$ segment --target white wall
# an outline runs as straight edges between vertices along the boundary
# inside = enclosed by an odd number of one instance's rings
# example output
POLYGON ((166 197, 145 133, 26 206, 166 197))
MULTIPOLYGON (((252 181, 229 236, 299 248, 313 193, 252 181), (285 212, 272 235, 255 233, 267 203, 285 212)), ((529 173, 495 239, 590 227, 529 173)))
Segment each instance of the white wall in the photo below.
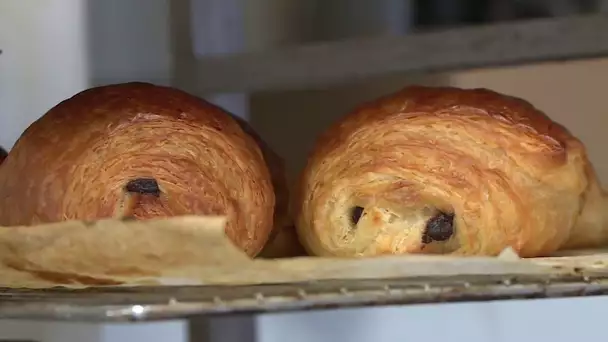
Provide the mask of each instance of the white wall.
POLYGON ((80 0, 39 0, 35 1, 3 0, 0 4, 0 48, 4 51, 0 56, 0 145, 10 148, 21 133, 29 124, 61 99, 68 97, 87 86, 89 77, 88 52, 85 48, 87 27, 84 15, 86 11, 85 3, 80 0))
POLYGON ((52 322, 26 321, 13 321, 0 321, 0 340, 14 339, 19 340, 27 340, 41 342, 133 342, 137 341, 156 342, 189 342, 187 323, 183 321, 173 321, 158 323, 120 324, 107 324, 52 322))
POLYGON ((142 80, 165 84, 170 83, 171 69, 171 55, 167 16, 168 0, 38 0, 34 1, 4 0, 0 2, 0 49, 4 50, 0 57, 0 144, 9 149, 23 130, 34 120, 60 101, 90 86, 130 80, 142 80))
POLYGON ((264 316, 258 319, 258 341, 269 342, 325 342, 380 342, 413 341, 438 342, 451 341, 486 342, 527 342, 550 341, 554 342, 591 341, 601 341, 605 337, 604 316, 608 311, 608 297, 590 297, 575 299, 527 300, 502 301, 482 303, 462 303, 454 304, 338 310, 312 313, 298 313, 264 316))
MULTIPOLYGON (((166 321, 164 322, 145 323, 133 324, 115 324, 97 325, 101 328, 100 338, 100 342, 181 342, 190 342, 187 321, 166 321)), ((75 339, 61 341, 64 342, 85 342, 75 339)), ((46 342, 48 341, 39 341, 46 342)))
POLYGON ((102 326, 96 324, 68 323, 40 322, 18 321, 0 321, 0 340, 26 340, 40 342, 102 342, 102 326))

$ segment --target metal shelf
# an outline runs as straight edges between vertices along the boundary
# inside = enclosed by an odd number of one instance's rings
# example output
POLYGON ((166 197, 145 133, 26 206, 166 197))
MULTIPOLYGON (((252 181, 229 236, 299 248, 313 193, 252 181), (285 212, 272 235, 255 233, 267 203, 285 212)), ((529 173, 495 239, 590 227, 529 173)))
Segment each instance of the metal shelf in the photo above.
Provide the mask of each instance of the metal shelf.
POLYGON ((404 36, 342 41, 315 44, 264 52, 200 58, 195 66, 199 92, 206 92, 279 90, 322 86, 341 83, 398 72, 426 72, 459 70, 471 68, 510 65, 548 61, 556 61, 596 57, 608 55, 608 14, 591 15, 515 22, 454 29, 438 32, 413 34, 404 36))
POLYGON ((333 280, 284 285, 159 287, 147 287, 92 289, 75 291, 66 289, 36 290, 3 289, 0 293, 0 319, 26 319, 113 322, 185 318, 198 315, 216 315, 242 313, 259 313, 318 309, 388 305, 517 299, 566 297, 608 294, 608 276, 578 276, 558 277, 537 275, 533 276, 507 277, 503 276, 432 277, 416 279, 354 280, 333 280))

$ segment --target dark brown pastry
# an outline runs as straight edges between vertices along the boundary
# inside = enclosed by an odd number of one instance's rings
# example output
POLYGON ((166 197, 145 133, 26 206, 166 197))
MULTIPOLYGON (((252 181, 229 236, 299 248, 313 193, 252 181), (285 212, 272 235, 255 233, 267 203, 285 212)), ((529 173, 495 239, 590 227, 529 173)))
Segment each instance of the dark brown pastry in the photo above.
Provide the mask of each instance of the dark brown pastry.
POLYGON ((267 147, 259 144, 260 139, 244 132, 242 125, 221 109, 203 100, 175 89, 142 83, 127 83, 94 88, 82 92, 56 106, 29 127, 18 140, 0 171, 0 226, 28 225, 72 219, 87 220, 111 217, 129 217, 140 219, 195 214, 228 216, 227 236, 250 256, 256 256, 268 241, 275 223, 284 224, 287 210, 276 199, 286 198, 281 160, 264 157, 271 155, 267 147), (274 187, 280 195, 275 196, 274 187))

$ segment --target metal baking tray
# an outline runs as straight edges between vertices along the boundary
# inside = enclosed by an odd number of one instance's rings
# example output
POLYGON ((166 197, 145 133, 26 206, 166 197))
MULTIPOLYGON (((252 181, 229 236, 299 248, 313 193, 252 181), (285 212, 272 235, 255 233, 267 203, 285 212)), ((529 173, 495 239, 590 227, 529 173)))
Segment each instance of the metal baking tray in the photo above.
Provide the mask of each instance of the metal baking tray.
POLYGON ((224 236, 224 219, 203 217, 182 217, 147 221, 104 220, 95 222, 72 221, 35 227, 2 227, 0 233, 0 317, 6 319, 92 321, 99 322, 152 320, 185 318, 190 316, 273 312, 379 305, 403 305, 407 304, 599 295, 608 293, 608 252, 599 250, 564 253, 546 258, 520 259, 508 250, 497 258, 433 256, 391 256, 362 259, 305 257, 282 259, 249 259, 224 236), (125 277, 120 271, 135 267, 139 275, 125 277), (52 282, 45 278, 50 274, 54 275, 52 282))
POLYGON ((156 320, 184 318, 202 315, 215 315, 245 313, 261 313, 351 307, 497 300, 586 296, 608 294, 608 276, 531 276, 509 277, 492 275, 487 276, 453 277, 436 277, 409 279, 329 280, 292 284, 274 284, 243 286, 178 286, 87 289, 82 290, 60 289, 32 290, 0 289, 0 318, 21 319, 114 322, 156 320))

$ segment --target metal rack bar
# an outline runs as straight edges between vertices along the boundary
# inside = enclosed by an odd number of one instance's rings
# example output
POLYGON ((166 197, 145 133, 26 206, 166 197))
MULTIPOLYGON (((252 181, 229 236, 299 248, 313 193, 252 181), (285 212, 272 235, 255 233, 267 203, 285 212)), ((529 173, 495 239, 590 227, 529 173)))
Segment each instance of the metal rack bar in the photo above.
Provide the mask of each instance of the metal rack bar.
POLYGON ((135 321, 182 318, 198 315, 215 315, 241 313, 255 313, 382 305, 454 302, 526 298, 548 298, 608 294, 608 278, 604 275, 580 275, 555 277, 549 275, 508 277, 502 276, 436 277, 413 279, 398 279, 343 281, 324 281, 285 285, 176 287, 103 288, 77 291, 56 289, 44 290, 22 290, 8 289, 0 290, 0 319, 43 319, 85 321, 135 321))
POLYGON ((203 93, 230 91, 253 91, 315 87, 341 83, 398 72, 426 72, 459 70, 472 68, 598 57, 608 55, 608 14, 596 14, 583 16, 536 20, 453 29, 442 32, 421 33, 403 36, 321 43, 265 52, 207 57, 199 59, 195 65, 198 78, 198 91, 203 93))

